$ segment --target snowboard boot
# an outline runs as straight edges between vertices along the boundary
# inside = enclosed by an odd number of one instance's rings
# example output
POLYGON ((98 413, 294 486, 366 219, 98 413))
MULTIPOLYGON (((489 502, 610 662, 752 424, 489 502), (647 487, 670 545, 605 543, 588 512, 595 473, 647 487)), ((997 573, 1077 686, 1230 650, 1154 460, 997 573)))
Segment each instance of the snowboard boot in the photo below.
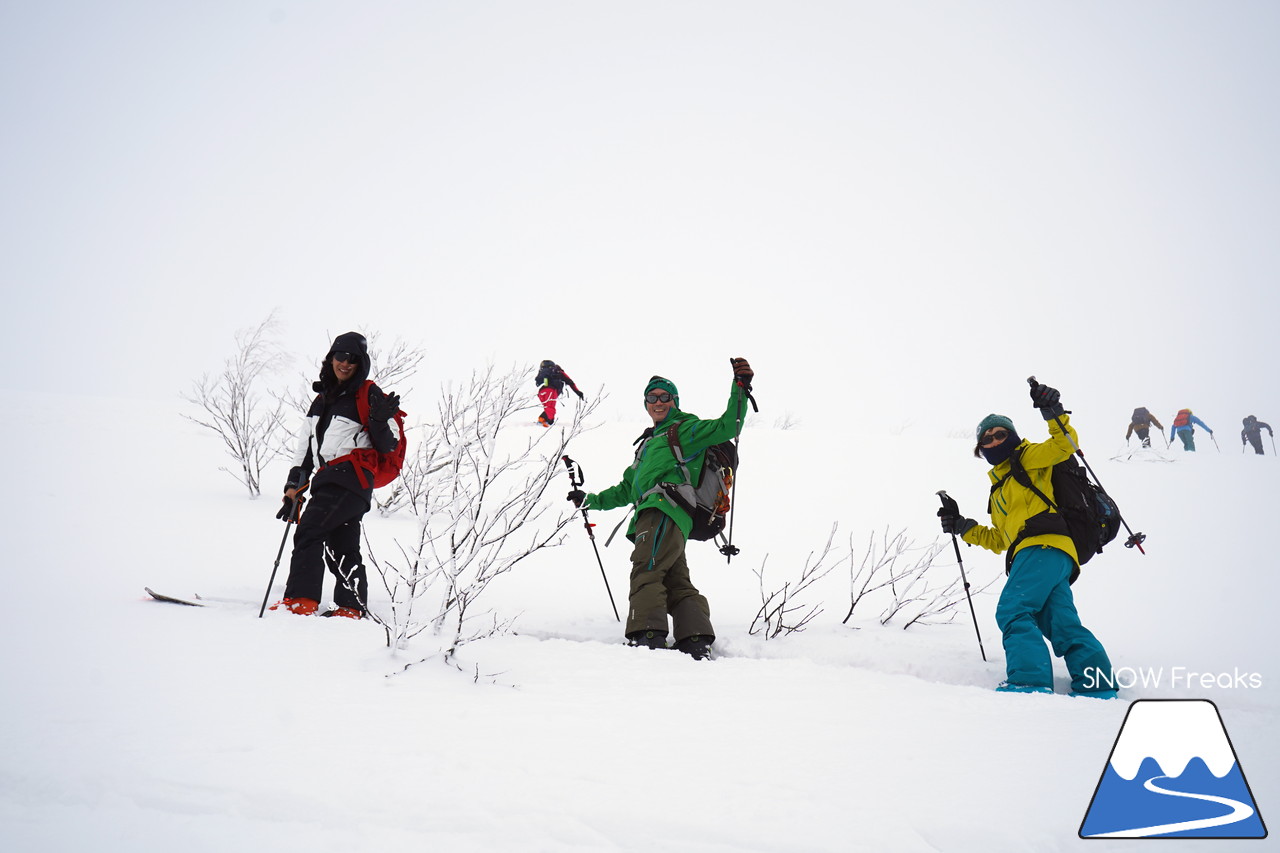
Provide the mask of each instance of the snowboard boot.
POLYGON ((321 614, 324 617, 338 617, 359 620, 364 618, 364 612, 355 608, 342 606, 321 614))
POLYGON ((710 657, 711 646, 715 637, 707 635, 694 635, 682 639, 675 643, 673 648, 690 656, 695 660, 704 660, 710 657))
POLYGON ((313 615, 318 611, 319 604, 316 600, 305 598, 286 597, 269 608, 274 611, 282 608, 296 615, 313 615))
POLYGON ((652 630, 634 632, 627 634, 626 637, 629 646, 653 649, 666 649, 666 633, 652 630))

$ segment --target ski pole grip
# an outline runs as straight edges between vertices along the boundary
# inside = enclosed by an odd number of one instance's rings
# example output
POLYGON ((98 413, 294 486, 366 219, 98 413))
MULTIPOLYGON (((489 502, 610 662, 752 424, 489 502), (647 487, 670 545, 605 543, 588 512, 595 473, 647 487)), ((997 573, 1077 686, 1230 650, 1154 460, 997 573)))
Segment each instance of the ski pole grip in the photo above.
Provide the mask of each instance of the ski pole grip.
POLYGON ((562 460, 565 464, 569 474, 571 483, 576 488, 584 484, 584 475, 580 466, 567 455, 563 455, 562 460))
POLYGON ((1035 376, 1034 375, 1027 377, 1027 381, 1030 386, 1033 387, 1039 384, 1035 376))

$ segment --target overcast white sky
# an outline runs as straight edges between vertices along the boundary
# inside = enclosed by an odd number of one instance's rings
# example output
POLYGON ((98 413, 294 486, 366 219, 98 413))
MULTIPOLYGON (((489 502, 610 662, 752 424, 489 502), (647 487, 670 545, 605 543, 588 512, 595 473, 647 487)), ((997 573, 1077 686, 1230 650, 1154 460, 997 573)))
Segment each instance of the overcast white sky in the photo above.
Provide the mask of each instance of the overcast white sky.
POLYGON ((752 358, 767 415, 793 411, 814 427, 829 417, 969 425, 992 409, 1026 417, 1023 377, 1034 372, 1121 434, 1133 405, 1149 405, 1163 420, 1183 405, 1235 433, 1244 413, 1280 422, 1273 333, 1278 262, 1280 5, 1269 2, 447 2, 45 2, 0 2, 0 258, 9 367, 0 383, 173 397, 230 353, 233 334, 279 308, 291 349, 314 361, 334 334, 355 327, 421 342, 431 358, 421 389, 480 364, 557 359, 586 387, 607 385, 616 403, 658 371, 680 383, 686 407, 709 417, 722 402, 730 354, 752 358), (701 306, 719 306, 722 319, 700 318, 701 306))

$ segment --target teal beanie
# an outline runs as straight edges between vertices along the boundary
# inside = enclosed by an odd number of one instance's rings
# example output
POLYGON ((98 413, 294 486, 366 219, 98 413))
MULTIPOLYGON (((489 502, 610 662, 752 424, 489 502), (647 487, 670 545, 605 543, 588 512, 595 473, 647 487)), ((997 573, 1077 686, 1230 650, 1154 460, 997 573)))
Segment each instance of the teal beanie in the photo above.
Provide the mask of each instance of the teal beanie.
POLYGON ((664 391, 672 395, 674 404, 677 409, 679 408, 679 394, 677 388, 674 383, 667 379, 656 375, 650 378, 646 385, 644 393, 647 395, 650 391, 657 390, 664 391))
POLYGON ((998 427, 1006 429, 1012 433, 1016 433, 1013 422, 1006 416, 994 414, 988 414, 978 425, 976 431, 975 439, 980 441, 983 435, 987 430, 998 427))

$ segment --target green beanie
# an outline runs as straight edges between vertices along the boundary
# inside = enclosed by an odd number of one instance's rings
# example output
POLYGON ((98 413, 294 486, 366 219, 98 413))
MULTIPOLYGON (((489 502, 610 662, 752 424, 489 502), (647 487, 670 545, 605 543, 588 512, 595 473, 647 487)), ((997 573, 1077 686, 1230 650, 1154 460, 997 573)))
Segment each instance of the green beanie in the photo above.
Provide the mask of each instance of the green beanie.
POLYGON ((980 441, 984 433, 989 430, 996 427, 1007 429, 1012 433, 1016 432, 1013 422, 1006 416, 994 414, 989 414, 978 424, 975 439, 980 441))
POLYGON ((650 391, 659 390, 664 391, 672 395, 674 404, 677 409, 679 408, 679 396, 678 391, 674 383, 663 377, 655 375, 646 383, 645 392, 646 396, 650 391))

